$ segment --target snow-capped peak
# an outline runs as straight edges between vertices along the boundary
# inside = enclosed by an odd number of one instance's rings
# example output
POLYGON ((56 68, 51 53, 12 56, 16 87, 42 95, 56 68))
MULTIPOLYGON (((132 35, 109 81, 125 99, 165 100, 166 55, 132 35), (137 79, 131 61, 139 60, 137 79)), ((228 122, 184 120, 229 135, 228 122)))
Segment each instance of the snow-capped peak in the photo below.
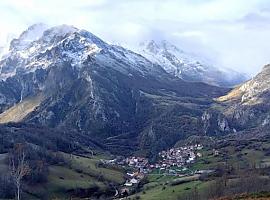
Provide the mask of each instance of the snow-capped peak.
POLYGON ((86 65, 83 63, 95 61, 105 63, 107 63, 109 67, 114 67, 120 71, 129 73, 130 70, 135 70, 135 66, 143 73, 150 69, 151 63, 143 57, 139 55, 120 47, 108 44, 93 34, 85 30, 81 30, 72 26, 64 25, 57 26, 44 30, 40 37, 30 37, 29 31, 36 29, 31 27, 26 31, 17 39, 13 41, 14 48, 11 48, 9 52, 0 62, 1 69, 0 70, 0 79, 4 80, 17 74, 17 73, 24 74, 34 72, 38 69, 48 69, 52 66, 54 66, 64 62, 68 63, 73 67, 79 69, 86 65), (119 63, 113 64, 120 60, 124 63, 128 63, 128 65, 123 64, 119 67, 119 63), (21 48, 17 48, 14 41, 18 44, 21 48), (134 65, 134 69, 130 68, 130 65, 134 65))
POLYGON ((231 73, 214 67, 210 62, 192 53, 186 52, 165 40, 157 41, 151 40, 140 43, 137 49, 133 50, 144 56, 151 61, 163 67, 165 71, 179 78, 189 81, 195 81, 204 82, 215 85, 226 86, 231 86, 241 82, 245 79, 244 76, 236 72, 231 73))
POLYGON ((51 42, 54 38, 58 38, 60 37, 64 38, 67 35, 69 35, 75 32, 79 31, 79 29, 78 29, 73 26, 63 24, 63 25, 53 27, 48 29, 44 31, 42 36, 42 40, 46 42, 51 42))
POLYGON ((104 45, 102 43, 103 41, 99 39, 92 34, 86 31, 78 29, 72 26, 62 25, 48 28, 48 26, 43 24, 36 24, 31 26, 16 39, 13 39, 10 44, 10 48, 6 55, 4 55, 0 61, 1 65, 0 74, 0 78, 3 80, 15 75, 17 72, 24 73, 32 72, 39 68, 46 68, 56 62, 66 61, 70 61, 71 65, 78 66, 90 56, 99 53, 104 45))
POLYGON ((37 24, 35 24, 31 26, 20 35, 19 38, 15 39, 12 40, 10 46, 10 50, 22 50, 28 47, 31 43, 32 42, 40 38, 43 34, 43 32, 49 27, 45 24, 41 23, 37 24))
POLYGON ((163 49, 173 51, 183 52, 183 51, 179 49, 174 45, 170 43, 166 40, 162 40, 160 43, 163 49))
POLYGON ((200 64, 197 59, 196 59, 187 53, 186 53, 182 50, 181 50, 174 45, 165 40, 157 41, 152 40, 148 41, 142 42, 137 50, 137 52, 141 54, 147 58, 154 63, 161 65, 167 72, 177 77, 182 78, 184 79, 183 74, 184 73, 189 70, 190 72, 191 73, 197 73, 195 72, 191 72, 192 71, 196 70, 204 71, 203 65, 200 64), (193 65, 192 67, 189 65, 193 65))
POLYGON ((140 43, 139 47, 142 48, 143 51, 144 49, 149 51, 150 52, 154 53, 158 53, 161 49, 159 45, 153 40, 149 40, 151 41, 147 41, 140 43))
POLYGON ((156 53, 162 51, 172 51, 179 52, 183 53, 183 51, 178 48, 177 47, 166 40, 157 41, 153 40, 149 40, 147 41, 141 42, 139 45, 139 47, 143 49, 147 49, 149 51, 153 53, 156 53))

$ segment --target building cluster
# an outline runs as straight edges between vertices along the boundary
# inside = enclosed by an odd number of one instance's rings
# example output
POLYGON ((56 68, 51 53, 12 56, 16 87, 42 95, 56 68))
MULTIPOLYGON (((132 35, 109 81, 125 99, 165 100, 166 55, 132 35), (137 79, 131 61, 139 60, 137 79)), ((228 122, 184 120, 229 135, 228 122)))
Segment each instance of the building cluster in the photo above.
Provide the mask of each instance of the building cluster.
POLYGON ((144 157, 139 157, 133 156, 125 158, 121 157, 112 160, 102 161, 108 164, 115 164, 126 167, 129 171, 133 171, 127 173, 125 186, 130 187, 139 183, 143 179, 145 175, 157 169, 157 173, 164 173, 172 175, 180 175, 182 172, 187 170, 187 165, 195 162, 196 158, 203 156, 199 151, 204 147, 200 144, 195 145, 187 145, 182 147, 172 148, 162 151, 158 154, 159 156, 157 162, 153 163, 149 163, 148 159, 144 157))
POLYGON ((106 161, 102 160, 103 163, 108 164, 115 164, 126 167, 129 169, 127 170, 132 172, 127 172, 126 177, 126 181, 124 185, 125 186, 130 187, 139 183, 145 176, 145 174, 147 174, 150 172, 149 167, 149 162, 147 158, 142 157, 138 157, 132 156, 133 157, 122 158, 124 157, 119 157, 115 159, 106 161))
POLYGON ((144 172, 145 170, 149 164, 149 162, 147 158, 142 157, 138 157, 132 156, 134 157, 129 157, 125 158, 124 163, 128 165, 130 167, 136 168, 137 169, 141 172, 144 172))
POLYGON ((112 160, 101 160, 103 164, 114 164, 128 168, 128 172, 129 171, 126 175, 126 183, 124 184, 125 186, 130 187, 137 184, 144 178, 145 174, 151 173, 150 172, 149 166, 149 162, 148 159, 144 157, 139 157, 134 156, 125 158, 121 157, 118 157, 112 160))
POLYGON ((167 168, 176 167, 181 168, 179 167, 184 167, 185 165, 193 163, 197 157, 201 157, 203 155, 197 151, 200 150, 204 147, 202 145, 198 144, 195 145, 185 146, 177 148, 172 148, 165 151, 160 152, 159 154, 160 160, 155 164, 155 168, 165 169, 167 168))

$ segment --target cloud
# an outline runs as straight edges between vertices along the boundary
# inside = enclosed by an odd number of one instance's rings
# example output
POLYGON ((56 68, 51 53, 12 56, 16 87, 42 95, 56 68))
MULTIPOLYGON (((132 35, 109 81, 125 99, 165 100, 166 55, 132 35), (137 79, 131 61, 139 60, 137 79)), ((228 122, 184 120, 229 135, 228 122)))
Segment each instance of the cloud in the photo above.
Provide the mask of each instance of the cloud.
POLYGON ((6 42, 6 38, 12 33, 17 35, 33 23, 43 22, 50 25, 69 24, 88 30, 109 42, 115 42, 124 44, 127 46, 132 46, 146 39, 166 39, 176 44, 181 48, 209 58, 218 66, 223 67, 231 67, 250 74, 254 74, 259 71, 263 64, 269 63, 269 57, 267 45, 270 38, 270 4, 268 0, 158 0, 88 0, 0 0, 0 15, 1 19, 6 19, 0 21, 0 46, 6 42))

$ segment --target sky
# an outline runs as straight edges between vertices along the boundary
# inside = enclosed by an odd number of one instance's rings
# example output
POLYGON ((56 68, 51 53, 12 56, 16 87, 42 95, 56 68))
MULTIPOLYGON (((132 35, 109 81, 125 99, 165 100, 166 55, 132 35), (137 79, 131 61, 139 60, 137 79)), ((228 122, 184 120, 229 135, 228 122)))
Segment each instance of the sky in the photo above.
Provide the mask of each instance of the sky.
POLYGON ((270 54, 268 48, 270 40, 270 0, 0 0, 0 46, 5 46, 11 38, 17 37, 22 31, 32 24, 41 22, 50 25, 69 24, 89 31, 95 34, 104 40, 108 42, 120 44, 131 48, 143 41, 152 39, 157 40, 167 40, 182 49, 188 52, 192 52, 208 59, 216 66, 220 68, 227 67, 252 76, 259 72, 264 65, 270 63, 270 54))

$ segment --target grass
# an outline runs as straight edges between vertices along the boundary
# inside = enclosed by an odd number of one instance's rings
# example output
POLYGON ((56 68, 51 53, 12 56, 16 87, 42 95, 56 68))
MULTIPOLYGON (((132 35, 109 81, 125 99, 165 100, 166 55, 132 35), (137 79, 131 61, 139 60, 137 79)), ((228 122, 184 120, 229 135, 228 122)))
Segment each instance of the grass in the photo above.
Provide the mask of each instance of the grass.
MULTIPOLYGON (((66 167, 60 166, 51 166, 47 184, 46 184, 45 188, 48 188, 49 193, 56 197, 60 196, 65 196, 65 191, 72 190, 79 188, 82 189, 86 189, 98 186, 99 190, 105 191, 106 187, 105 182, 113 182, 119 184, 124 182, 124 176, 123 172, 114 169, 99 167, 97 165, 99 161, 99 157, 88 158, 79 156, 72 155, 71 160, 70 169, 66 167)), ((65 156, 67 159, 67 154, 65 156)))
POLYGON ((147 176, 149 177, 148 178, 149 182, 162 182, 171 181, 176 178, 175 177, 175 176, 160 175, 156 174, 151 174, 147 176))
POLYGON ((85 174, 78 173, 73 170, 69 169, 59 166, 54 166, 50 168, 50 174, 48 178, 48 182, 46 186, 49 190, 51 194, 61 193, 70 190, 74 190, 78 188, 83 189, 91 188, 92 187, 97 186, 102 189, 105 189, 105 185, 101 182, 99 182, 95 179, 85 174))
POLYGON ((122 171, 110 168, 100 167, 98 167, 98 164, 100 160, 96 157, 92 158, 88 158, 77 156, 73 156, 72 158, 71 167, 77 170, 83 171, 83 172, 92 176, 97 177, 102 176, 102 178, 108 181, 113 182, 120 184, 124 182, 124 175, 122 171))
MULTIPOLYGON (((48 181, 42 184, 28 185, 24 184, 25 191, 24 195, 29 199, 40 199, 41 196, 45 196, 51 199, 67 199, 71 191, 78 189, 87 189, 94 188, 98 187, 99 191, 106 193, 107 183, 112 183, 119 184, 124 182, 124 174, 122 171, 115 169, 102 167, 98 167, 99 159, 104 157, 99 155, 92 158, 88 158, 80 156, 71 156, 71 160, 69 155, 63 153, 65 159, 69 159, 70 164, 62 166, 56 165, 50 165, 49 168, 48 181)), ((0 174, 4 173, 8 168, 4 160, 7 154, 0 154, 0 174)))
MULTIPOLYGON (((205 149, 201 152, 203 156, 196 161, 189 169, 193 170, 214 169, 218 167, 218 165, 226 163, 230 164, 236 168, 244 168, 251 167, 251 165, 258 167, 262 165, 268 165, 270 161, 270 157, 269 156, 265 156, 265 152, 262 150, 255 150, 254 148, 247 146, 241 149, 242 150, 237 150, 236 146, 230 145, 232 146, 221 147, 223 148, 218 149, 220 153, 217 157, 212 154, 212 149, 205 149)), ((265 144, 261 144, 259 145, 264 145, 265 147, 265 144)))
POLYGON ((79 173, 74 171, 75 170, 70 169, 60 166, 53 166, 49 168, 50 173, 48 179, 48 184, 51 185, 56 186, 51 188, 55 188, 59 187, 60 189, 62 188, 65 190, 79 188, 88 188, 94 185, 94 184, 98 184, 100 186, 104 185, 102 184, 92 177, 88 176, 89 175, 79 173))
POLYGON ((27 190, 30 193, 34 196, 40 196, 45 194, 49 196, 50 198, 54 197, 58 197, 61 198, 66 197, 68 191, 74 190, 78 188, 83 189, 91 188, 92 187, 97 186, 101 189, 105 189, 105 185, 101 182, 99 182, 95 179, 92 177, 85 174, 79 173, 71 169, 61 166, 50 166, 49 169, 48 183, 42 185, 38 184, 33 186, 28 187, 27 190))
POLYGON ((209 156, 204 155, 204 156, 200 158, 193 164, 192 165, 189 169, 195 171, 195 170, 199 170, 214 169, 217 165, 217 164, 221 162, 219 157, 218 157, 211 155, 207 155, 209 156))
POLYGON ((190 181, 192 182, 185 183, 178 185, 175 186, 167 185, 160 184, 148 189, 144 189, 144 192, 137 193, 136 195, 131 196, 131 199, 136 197, 137 196, 141 196, 139 197, 143 200, 165 200, 163 199, 170 200, 177 200, 179 196, 183 195, 190 190, 195 187, 199 190, 204 187, 204 183, 205 185, 206 183, 199 181, 190 181))
POLYGON ((224 96, 222 96, 216 99, 218 102, 223 102, 231 100, 238 99, 241 95, 242 93, 239 89, 239 87, 237 87, 224 96))
POLYGON ((133 195, 128 198, 132 199, 136 199, 137 196, 140 196, 140 199, 145 200, 176 200, 182 195, 183 195, 191 190, 196 187, 199 190, 204 188, 206 184, 206 182, 204 182, 197 180, 196 181, 197 177, 193 177, 189 176, 190 177, 184 177, 180 178, 176 176, 171 176, 155 174, 149 174, 147 177, 149 182, 143 186, 143 191, 140 192, 133 195), (172 183, 175 183, 180 180, 185 180, 188 182, 172 185, 172 183))
POLYGON ((13 106, 4 112, 0 114, 0 123, 14 122, 18 122, 22 120, 37 107, 39 106, 43 99, 43 97, 41 94, 30 98, 27 98, 21 102, 13 106))

